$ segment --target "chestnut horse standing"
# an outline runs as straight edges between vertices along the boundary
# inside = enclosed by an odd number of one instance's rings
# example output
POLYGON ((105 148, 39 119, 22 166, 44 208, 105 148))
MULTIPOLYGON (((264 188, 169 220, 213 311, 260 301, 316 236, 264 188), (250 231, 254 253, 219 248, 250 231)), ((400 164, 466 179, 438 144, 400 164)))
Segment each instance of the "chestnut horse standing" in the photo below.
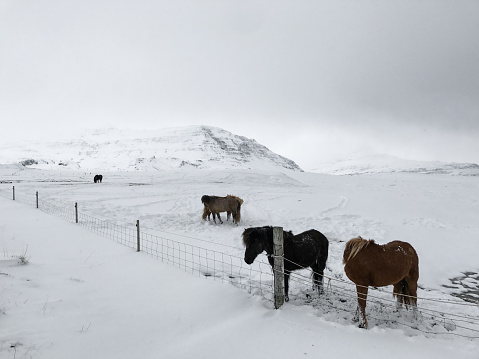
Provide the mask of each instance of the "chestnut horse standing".
POLYGON ((395 241, 382 245, 378 245, 372 240, 366 240, 359 237, 352 239, 346 243, 343 258, 344 269, 347 276, 350 280, 356 284, 358 303, 358 307, 355 319, 359 319, 359 309, 361 312, 363 321, 360 323, 360 327, 368 328, 368 324, 365 312, 368 289, 368 286, 380 287, 390 285, 394 285, 393 295, 397 297, 398 306, 403 303, 407 306, 411 305, 415 307, 417 303, 417 283, 419 275, 418 258, 417 254, 414 248, 408 242, 395 241))

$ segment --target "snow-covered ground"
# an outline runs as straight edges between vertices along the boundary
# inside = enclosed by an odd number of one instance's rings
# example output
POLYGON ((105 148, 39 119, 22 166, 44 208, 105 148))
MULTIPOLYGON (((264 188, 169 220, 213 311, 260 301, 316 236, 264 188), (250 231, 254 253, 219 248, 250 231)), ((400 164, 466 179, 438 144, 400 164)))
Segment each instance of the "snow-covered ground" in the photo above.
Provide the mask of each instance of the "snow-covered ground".
MULTIPOLYGON (((4 256, 0 257, 0 356, 7 358, 133 358, 231 358, 366 357, 479 358, 479 307, 452 295, 468 290, 470 300, 479 300, 477 276, 462 273, 478 273, 479 235, 479 183, 476 177, 403 173, 339 176, 293 171, 227 170, 204 170, 192 169, 146 172, 103 172, 103 184, 93 184, 94 173, 26 169, 16 166, 0 166, 0 239, 4 256), (144 231, 171 236, 190 245, 205 247, 240 258, 245 254, 240 235, 246 227, 273 225, 298 233, 311 228, 321 231, 331 240, 326 274, 334 282, 319 300, 308 285, 293 281, 290 293, 291 301, 275 311, 269 297, 209 276, 194 275, 59 218, 34 208, 36 190, 41 200, 71 209, 77 201, 80 212, 134 229, 138 219, 144 231), (417 250, 420 261, 419 317, 415 319, 410 311, 395 312, 393 305, 369 303, 367 308, 370 330, 359 329, 353 321, 355 299, 336 293, 334 280, 346 280, 341 260, 345 241, 359 235, 384 243, 397 239, 410 242, 417 250), (219 225, 202 221, 201 196, 205 194, 223 195, 234 194, 244 199, 241 224, 237 227, 229 222, 219 225), (17 201, 10 200, 14 185, 17 201), (19 264, 25 254, 28 264, 19 264)), ((391 286, 376 295, 391 299, 391 286)))

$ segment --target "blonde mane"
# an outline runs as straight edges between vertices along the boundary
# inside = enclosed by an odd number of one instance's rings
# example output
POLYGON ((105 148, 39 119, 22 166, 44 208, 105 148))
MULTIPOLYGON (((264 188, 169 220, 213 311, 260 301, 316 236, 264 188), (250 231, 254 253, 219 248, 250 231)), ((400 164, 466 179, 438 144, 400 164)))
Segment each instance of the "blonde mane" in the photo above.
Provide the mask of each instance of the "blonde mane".
POLYGON ((240 205, 242 205, 244 201, 242 201, 244 200, 236 196, 232 195, 227 195, 227 197, 234 198, 239 201, 240 205))
POLYGON ((366 240, 359 236, 359 237, 349 240, 346 244, 344 253, 343 258, 343 264, 345 264, 351 259, 355 257, 363 248, 367 247, 370 243, 374 243, 374 240, 366 240))

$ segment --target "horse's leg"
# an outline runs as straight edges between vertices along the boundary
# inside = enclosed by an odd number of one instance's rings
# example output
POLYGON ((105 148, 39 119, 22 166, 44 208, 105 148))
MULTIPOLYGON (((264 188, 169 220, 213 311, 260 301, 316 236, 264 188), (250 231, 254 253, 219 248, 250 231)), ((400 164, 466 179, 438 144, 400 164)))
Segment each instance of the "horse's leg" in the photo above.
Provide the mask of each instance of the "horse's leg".
POLYGON ((313 272, 313 289, 317 289, 319 294, 320 296, 323 292, 324 271, 324 266, 322 269, 321 265, 317 266, 318 265, 315 265, 311 267, 311 268, 313 272))
POLYGON ((362 322, 360 319, 360 322, 359 327, 363 328, 368 329, 368 323, 366 317, 366 313, 365 313, 368 288, 367 286, 362 286, 356 285, 358 300, 358 305, 361 312, 362 318, 362 322))
POLYGON ((324 275, 324 274, 323 270, 318 273, 315 273, 316 279, 315 277, 315 282, 317 287, 318 293, 319 295, 323 294, 324 275))
POLYGON ((231 215, 231 212, 229 211, 227 211, 227 220, 228 222, 231 215))
POLYGON ((402 295, 404 292, 404 285, 402 279, 401 281, 393 285, 393 295, 396 296, 396 311, 400 311, 402 307, 402 304, 405 303, 405 299, 407 299, 402 295))
POLYGON ((359 311, 360 313, 359 303, 356 308, 356 310, 355 314, 353 318, 353 322, 357 323, 358 321, 359 323, 359 311))
POLYGON ((216 213, 214 212, 212 212, 213 216, 213 220, 216 225, 216 213))
POLYGON ((217 212, 217 216, 221 224, 223 223, 220 216, 220 212, 217 212))
POLYGON ((285 273, 287 272, 285 270, 284 277, 284 283, 285 297, 285 301, 288 302, 289 300, 289 294, 288 296, 289 290, 289 273, 285 273))
POLYGON ((411 277, 406 277, 404 280, 405 283, 404 288, 404 293, 407 297, 404 297, 404 301, 408 308, 408 306, 412 306, 413 312, 413 316, 416 321, 418 317, 417 304, 417 279, 409 278, 411 277))
POLYGON ((410 297, 410 302, 413 307, 413 314, 415 319, 418 319, 417 300, 417 280, 412 280, 408 281, 409 290, 411 298, 410 297))

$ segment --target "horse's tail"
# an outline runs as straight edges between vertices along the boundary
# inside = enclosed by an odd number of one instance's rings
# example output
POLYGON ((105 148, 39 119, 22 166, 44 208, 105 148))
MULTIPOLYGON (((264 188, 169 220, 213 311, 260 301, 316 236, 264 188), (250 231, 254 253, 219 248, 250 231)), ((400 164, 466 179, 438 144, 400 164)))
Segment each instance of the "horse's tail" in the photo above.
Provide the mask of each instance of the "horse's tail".
POLYGON ((395 289, 394 296, 396 297, 398 302, 407 306, 405 307, 412 306, 416 306, 417 302, 417 296, 416 298, 417 293, 412 291, 409 283, 407 279, 403 278, 396 286, 395 284, 395 289))
POLYGON ((238 201, 238 205, 234 216, 234 221, 237 225, 240 222, 241 218, 241 206, 242 202, 238 201))
POLYGON ((317 231, 317 237, 315 237, 316 249, 317 254, 315 263, 311 267, 313 271, 313 285, 317 286, 321 294, 322 291, 322 287, 324 280, 324 271, 328 257, 329 243, 328 239, 321 233, 317 231))
POLYGON ((232 195, 227 195, 227 197, 233 198, 240 202, 240 204, 243 204, 244 201, 240 197, 232 195))
POLYGON ((205 205, 204 207, 204 211, 202 217, 203 221, 204 219, 205 221, 208 214, 209 211, 207 207, 205 205))

